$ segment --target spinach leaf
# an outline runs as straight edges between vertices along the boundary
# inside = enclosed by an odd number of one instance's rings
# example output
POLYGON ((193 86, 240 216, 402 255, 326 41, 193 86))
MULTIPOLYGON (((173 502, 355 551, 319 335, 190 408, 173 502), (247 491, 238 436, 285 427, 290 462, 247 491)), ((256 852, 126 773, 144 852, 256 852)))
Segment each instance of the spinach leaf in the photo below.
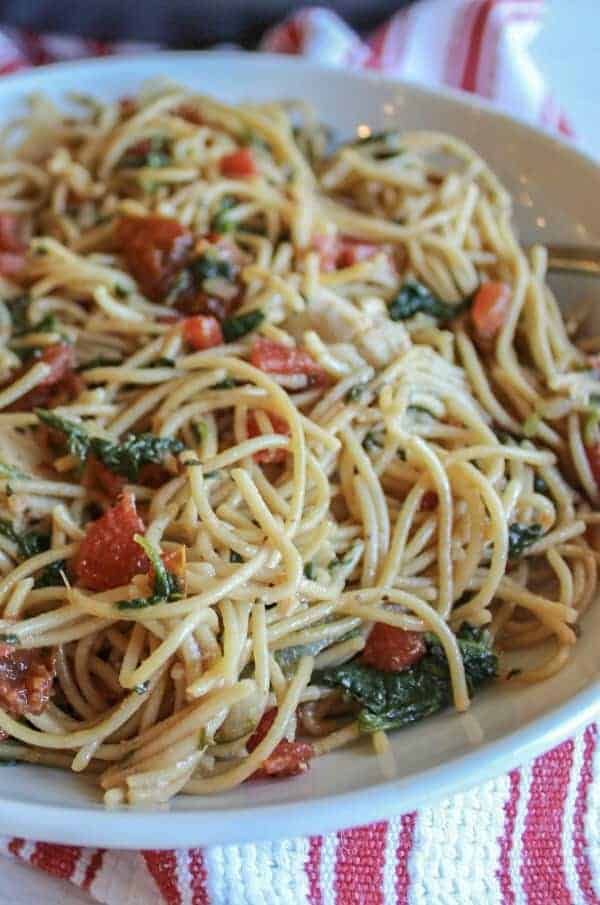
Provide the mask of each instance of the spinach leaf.
POLYGON ((27 312, 30 301, 29 297, 25 295, 7 301, 7 305, 12 325, 12 331, 14 336, 20 336, 32 329, 27 316, 27 312))
POLYGON ((42 570, 39 573, 35 579, 34 586, 36 588, 60 586, 64 584, 63 578, 61 573, 66 573, 67 564, 65 560, 58 560, 49 564, 42 570))
POLYGON ((144 551, 151 563, 154 573, 154 593, 164 598, 168 598, 170 595, 179 591, 179 582, 176 576, 167 570, 161 558, 160 551, 153 547, 151 543, 142 535, 134 534, 134 540, 144 551))
POLYGON ((17 532, 12 524, 6 519, 0 519, 0 533, 17 545, 19 556, 23 559, 30 559, 31 557, 50 549, 50 535, 45 531, 24 531, 21 535, 17 532))
POLYGON ((135 598, 131 600, 123 600, 116 603, 117 608, 121 610, 140 609, 152 606, 161 603, 173 601, 181 598, 181 585, 178 577, 167 569, 163 562, 160 552, 143 535, 135 534, 134 539, 137 544, 141 546, 150 561, 154 574, 153 593, 145 598, 135 598))
POLYGON ((233 230, 235 225, 229 218, 228 215, 231 210, 236 204, 236 200, 233 196, 224 195, 221 200, 218 208, 211 222, 211 230, 217 233, 224 233, 233 230))
POLYGON ((235 275, 235 270, 231 262, 218 256, 215 252, 206 252, 191 261, 186 267, 179 271, 171 283, 169 291, 165 300, 168 305, 174 304, 181 296, 202 291, 204 280, 219 278, 232 281, 235 275))
POLYGON ((8 480, 13 479, 17 480, 20 479, 27 480, 31 478, 15 466, 11 464, 0 462, 0 479, 8 480))
POLYGON ((136 150, 135 147, 126 152, 121 158, 118 164, 118 168, 136 168, 147 167, 156 168, 167 166, 172 162, 169 144, 165 137, 155 135, 146 141, 140 142, 140 150, 136 150))
POLYGON ((269 143, 250 128, 241 136, 241 142, 244 146, 254 148, 258 150, 262 150, 271 153, 271 147, 269 143))
POLYGON ((499 428, 492 428, 499 442, 504 445, 511 445, 513 444, 520 445, 521 438, 503 429, 498 427, 499 428))
POLYGON ((392 300, 388 307, 390 318, 395 321, 408 319, 421 312, 443 321, 448 321, 453 319, 470 305, 471 299, 469 298, 460 303, 454 304, 444 302, 438 298, 426 287, 415 281, 409 281, 402 288, 396 298, 392 300))
POLYGON ((368 147, 377 144, 377 148, 373 151, 372 156, 376 159, 382 160, 398 156, 406 152, 401 143, 400 133, 393 131, 379 131, 358 139, 350 143, 350 147, 368 147))
POLYGON ((30 558, 49 549, 50 543, 50 537, 49 533, 33 530, 23 533, 18 541, 20 550, 24 559, 30 558))
POLYGON ((175 438, 159 437, 149 433, 144 433, 137 435, 128 435, 120 444, 100 438, 91 438, 90 447, 91 452, 110 470, 125 477, 129 480, 133 481, 137 479, 141 467, 146 464, 162 463, 168 455, 183 451, 184 444, 175 438))
POLYGON ((362 445, 366 452, 370 452, 382 448, 383 445, 381 432, 368 431, 363 438, 362 445))
POLYGON ((256 309, 243 314, 223 320, 222 327, 223 335, 226 342, 232 342, 242 337, 255 330, 264 321, 264 314, 261 309, 256 309))
POLYGON ((122 359, 103 355, 99 355, 86 361, 77 367, 76 369, 79 373, 93 368, 102 367, 107 367, 118 366, 122 363, 122 359))
POLYGON ((310 562, 305 563, 303 570, 304 578, 305 576, 308 580, 315 581, 317 576, 316 568, 313 562, 309 561, 310 562))
POLYGON ((234 269, 231 262, 214 254, 206 253, 194 259, 190 264, 189 268, 194 279, 198 284, 207 279, 222 278, 231 281, 234 276, 234 269))
POLYGON ((49 549, 50 545, 50 536, 47 532, 43 532, 38 530, 31 530, 20 534, 15 530, 13 525, 6 519, 0 519, 0 534, 17 544, 18 551, 21 558, 25 560, 49 549))
POLYGON ((344 398, 346 402, 353 402, 360 401, 367 389, 367 384, 363 382, 355 384, 349 388, 345 394, 344 398))
POLYGON ((230 377, 227 377, 222 380, 218 382, 211 386, 211 389, 215 389, 219 390, 224 389, 232 389, 241 384, 242 383, 230 377))
MULTIPOLYGON (((427 653, 418 663, 399 673, 385 672, 356 661, 315 673, 314 682, 328 686, 340 688, 362 707, 357 718, 361 732, 372 732, 382 729, 400 728, 437 712, 449 705, 452 699, 452 688, 447 660, 442 647, 436 637, 427 634, 427 653)), ((484 631, 464 624, 456 636, 462 655, 470 691, 474 692, 487 681, 497 675, 497 659, 490 646, 488 637, 484 631)))
POLYGON ((387 142, 391 138, 398 135, 398 133, 390 130, 384 130, 386 131, 372 132, 365 136, 358 138, 350 143, 353 146, 364 146, 375 143, 382 142, 387 142))
POLYGON ((91 454, 101 461, 108 469, 134 482, 137 478, 141 467, 146 464, 162 463, 167 455, 181 452, 185 445, 175 438, 161 437, 148 433, 130 434, 119 443, 105 438, 90 436, 83 425, 44 409, 36 409, 35 412, 41 422, 66 435, 68 452, 83 461, 91 454))
POLYGON ((38 321, 34 323, 30 322, 27 315, 28 309, 31 299, 27 296, 22 296, 8 302, 8 307, 12 325, 12 331, 13 337, 21 337, 29 333, 38 333, 57 332, 59 328, 59 322, 54 314, 48 313, 38 321))
POLYGON ((65 435, 66 439, 68 452, 83 461, 86 459, 90 451, 90 438, 87 431, 83 425, 70 419, 64 418, 50 411, 42 409, 34 409, 35 413, 40 421, 47 426, 65 435))
POLYGON ((315 656, 332 643, 329 639, 325 640, 318 640, 305 644, 293 645, 274 651, 274 657, 286 676, 293 672, 299 660, 304 656, 315 656))
MULTIPOLYGON (((292 645, 275 651, 274 656, 277 662, 286 676, 293 674, 299 660, 304 656, 311 656, 316 657, 320 652, 333 645, 347 641, 358 636, 360 630, 356 628, 348 631, 336 639, 321 639, 303 644, 292 645)), ((325 620, 327 624, 331 620, 325 620)))
POLYGON ((11 646, 15 646, 20 643, 20 639, 18 635, 13 633, 2 633, 0 636, 0 642, 11 646))
POLYGON ((536 474, 534 477, 534 492, 545 496, 549 496, 550 494, 549 488, 547 483, 540 475, 536 474))
POLYGON ((530 525, 514 522, 508 527, 509 549, 509 559, 513 560, 520 558, 523 554, 526 548, 535 543, 544 533, 542 525, 535 523, 530 525))

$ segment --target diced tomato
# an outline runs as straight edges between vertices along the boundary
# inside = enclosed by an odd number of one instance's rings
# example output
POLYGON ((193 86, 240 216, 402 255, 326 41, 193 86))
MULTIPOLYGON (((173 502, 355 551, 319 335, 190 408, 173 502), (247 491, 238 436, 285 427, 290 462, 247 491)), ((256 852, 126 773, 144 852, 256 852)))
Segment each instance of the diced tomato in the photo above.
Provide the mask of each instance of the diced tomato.
POLYGON ((162 560, 167 570, 169 571, 180 579, 185 579, 186 561, 186 546, 180 545, 174 550, 162 554, 162 560))
POLYGON ((199 110, 190 105, 182 105, 175 110, 176 114, 183 119, 195 125, 202 125, 204 121, 199 110))
POLYGON ((329 272, 335 270, 336 266, 338 251, 338 237, 334 235, 318 235, 313 238, 312 246, 319 252, 320 258, 320 267, 322 271, 329 272))
POLYGON ((0 707, 18 719, 25 714, 39 715, 44 711, 49 699, 56 671, 56 649, 41 648, 25 649, 15 649, 5 644, 0 644, 0 707))
POLYGON ((192 233, 176 220, 157 216, 140 217, 128 216, 120 219, 116 229, 116 241, 123 253, 128 267, 145 295, 155 300, 161 300, 168 291, 171 282, 178 269, 182 266, 192 243, 192 233))
POLYGON ((138 475, 138 483, 144 486, 150 487, 155 489, 161 487, 171 476, 167 469, 159 463, 147 463, 140 468, 138 475))
POLYGON ((220 323, 215 317, 208 315, 197 315, 183 320, 183 335, 186 342, 194 349, 200 351, 220 345, 224 342, 223 335, 220 323))
POLYGON ((15 214, 3 213, 0 216, 0 249, 5 252, 23 253, 26 249, 22 237, 20 220, 15 214))
POLYGON ((73 347, 63 343, 59 343, 45 347, 40 360, 50 366, 50 372, 38 386, 50 386, 59 382, 73 370, 76 364, 76 355, 73 347))
POLYGON ((482 284, 475 297, 471 311, 471 316, 478 338, 482 340, 491 340, 496 336, 503 324, 509 308, 512 296, 511 288, 505 283, 489 281, 482 284))
POLYGON ((85 467, 82 483, 87 486, 97 486, 108 495, 111 501, 116 501, 121 493, 125 482, 125 478, 112 472, 99 460, 94 456, 88 456, 85 467))
POLYGON ((600 443, 586 448, 586 453, 592 474, 598 486, 600 487, 600 443))
POLYGON ((600 377, 600 354, 596 353, 594 354, 590 354, 586 356, 587 367, 594 372, 594 376, 600 377))
POLYGON ((241 148, 234 152, 223 156, 220 160, 220 171, 223 176, 230 178, 250 178, 256 176, 258 172, 255 159, 251 149, 247 148, 241 148))
MULTIPOLYGON (((177 294, 173 304, 181 313, 189 316, 201 314, 214 317, 221 323, 241 304, 243 297, 243 292, 239 287, 236 293, 223 297, 211 294, 203 289, 194 278, 189 286, 184 286, 177 294)), ((196 241, 190 255, 190 260, 205 255, 216 255, 220 260, 225 261, 231 266, 232 286, 241 266, 247 261, 247 256, 231 238, 210 233, 206 236, 196 241)))
POLYGON ((143 522, 136 510, 135 500, 132 494, 123 494, 116 505, 108 510, 98 519, 87 526, 86 532, 72 563, 72 572, 75 579, 80 586, 93 591, 104 591, 127 583, 137 574, 148 572, 150 564, 142 549, 134 540, 134 535, 138 533, 143 534, 145 527, 143 522))
MULTIPOLYGON (((256 462, 267 464, 274 464, 283 462, 287 454, 287 449, 278 447, 274 447, 256 452, 253 457, 256 462)), ((289 436, 290 431, 288 423, 283 419, 275 415, 269 413, 269 418, 273 428, 273 432, 282 435, 289 436)), ((247 429, 249 437, 254 437, 261 436, 262 432, 259 427, 255 417, 254 413, 249 413, 247 420, 247 429)))
MULTIPOLYGON (((79 395, 83 386, 83 382, 80 376, 74 372, 76 357, 73 347, 63 343, 59 343, 46 347, 37 362, 43 362, 50 366, 50 372, 37 386, 15 401, 7 410, 12 411, 28 411, 37 407, 53 407, 64 402, 68 402, 79 395)), ((27 372, 24 368, 14 376, 13 380, 17 379, 27 372)))
POLYGON ((340 242, 340 246, 338 255, 337 266, 342 268, 349 267, 371 258, 381 249, 375 244, 366 242, 355 239, 343 237, 340 242))
POLYGON ((420 510, 425 511, 431 511, 436 509, 438 504, 438 494, 434 491, 426 491, 423 495, 420 506, 420 510))
POLYGON ((317 385, 322 386, 328 383, 328 374, 313 358, 308 352, 267 339, 261 337, 256 340, 252 348, 250 358, 252 365, 267 373, 272 373, 286 375, 306 375, 309 385, 317 385))
MULTIPOLYGON (((179 590, 185 591, 186 575, 186 565, 187 559, 185 546, 179 545, 175 550, 161 553, 161 559, 166 569, 179 579, 179 590)), ((144 596, 150 596, 153 592, 155 577, 155 570, 151 563, 147 572, 136 575, 136 583, 140 594, 144 596)))
POLYGON ((313 245, 320 253, 321 269, 326 272, 341 268, 349 267, 368 259, 372 257, 382 249, 379 245, 342 235, 319 235, 313 238, 313 245))
POLYGON ((21 274, 25 266, 25 254, 21 253, 4 251, 0 251, 0 275, 10 278, 17 277, 21 274))
POLYGON ((119 99, 119 106, 121 113, 125 116, 130 116, 134 114, 137 110, 137 104, 133 97, 125 96, 119 99))
POLYGON ((127 158, 127 165, 141 165, 146 157, 151 151, 153 146, 150 137, 139 141, 128 147, 125 153, 127 158))
POLYGON ((363 662, 380 670, 388 672, 401 672, 419 661, 426 652, 426 646, 421 634, 382 623, 376 623, 371 631, 362 654, 363 662))
MULTIPOLYGON (((253 773, 251 778, 284 777, 299 775, 308 769, 309 762, 314 756, 314 748, 310 743, 299 741, 290 742, 284 738, 277 745, 273 751, 262 764, 260 768, 253 773)), ((252 752, 265 737, 273 724, 277 714, 277 709, 271 709, 264 714, 255 731, 250 737, 246 744, 248 752, 252 752)))

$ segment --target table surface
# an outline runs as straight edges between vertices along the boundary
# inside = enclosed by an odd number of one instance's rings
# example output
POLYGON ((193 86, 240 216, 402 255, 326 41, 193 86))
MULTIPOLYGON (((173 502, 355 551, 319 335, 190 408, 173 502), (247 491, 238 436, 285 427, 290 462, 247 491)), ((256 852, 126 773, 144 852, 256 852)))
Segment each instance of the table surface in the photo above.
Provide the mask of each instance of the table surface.
MULTIPOLYGON (((597 89, 600 79, 600 9, 597 0, 550 0, 544 29, 536 41, 533 52, 536 61, 559 101, 568 112, 575 129, 580 147, 600 161, 600 93, 597 89), (584 21, 588 27, 582 28, 584 21)), ((92 899, 76 890, 68 883, 44 876, 28 867, 1 859, 0 864, 0 905, 30 905, 35 902, 42 902, 46 905, 90 905, 92 899)))

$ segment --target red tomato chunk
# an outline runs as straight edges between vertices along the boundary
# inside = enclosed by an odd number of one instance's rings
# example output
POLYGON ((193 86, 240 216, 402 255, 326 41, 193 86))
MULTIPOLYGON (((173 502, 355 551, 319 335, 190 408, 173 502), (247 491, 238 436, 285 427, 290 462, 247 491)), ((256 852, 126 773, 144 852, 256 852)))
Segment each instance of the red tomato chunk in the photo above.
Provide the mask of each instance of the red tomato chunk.
POLYGON ((254 177, 258 172, 254 156, 250 148, 242 148, 234 152, 223 156, 220 161, 220 171, 223 176, 235 179, 240 178, 244 179, 254 177))
POLYGON ((309 385, 325 385, 328 381, 328 374, 314 359, 309 353, 304 350, 289 346, 264 338, 258 338, 252 348, 250 360, 252 365, 266 373, 271 373, 285 375, 306 375, 309 385))
POLYGON ((61 343, 46 347, 42 355, 40 360, 50 366, 50 372, 47 376, 38 386, 43 387, 51 386, 58 383, 70 373, 74 368, 76 364, 76 357, 75 352, 72 346, 61 343))
POLYGON ((25 257, 26 247, 22 239, 20 219, 15 215, 3 212, 0 216, 0 274, 9 278, 19 276, 25 265, 25 257))
MULTIPOLYGON (((9 407, 8 411, 28 411, 37 407, 50 407, 70 401, 78 396, 83 387, 83 382, 80 376, 75 373, 76 357, 73 347, 66 344, 60 343, 46 347, 40 357, 35 363, 40 361, 50 366, 50 372, 38 385, 17 400, 9 407)), ((14 376, 13 380, 19 379, 25 373, 25 368, 14 376)))
POLYGON ((43 648, 25 649, 15 649, 8 645, 0 644, 0 707, 17 718, 27 714, 40 715, 48 703, 56 670, 56 651, 43 648))
POLYGON ((104 591, 127 583, 137 574, 148 572, 150 564, 142 549, 134 540, 134 534, 145 532, 145 525, 136 510, 135 500, 132 494, 123 494, 116 505, 108 510, 97 520, 88 525, 83 539, 72 563, 72 572, 77 583, 84 588, 94 591, 104 591))
POLYGON ((120 219, 116 229, 116 241, 124 256, 129 269, 135 278, 143 293, 153 300, 160 301, 167 294, 173 277, 183 264, 192 243, 192 233, 176 220, 158 216, 138 217, 128 216, 120 219))
MULTIPOLYGON (((253 457, 256 462, 267 464, 281 463, 285 460, 287 453, 287 448, 273 447, 256 452, 253 457)), ((287 422, 283 419, 273 414, 269 414, 269 419, 271 422, 274 433, 289 436, 290 430, 287 422)), ((250 438, 261 436, 262 432, 259 427, 255 417, 254 413, 249 413, 247 420, 247 430, 250 438)))
POLYGON ((183 320, 183 335, 186 342, 195 350, 200 351, 217 346, 222 344, 224 340, 220 323, 215 317, 208 315, 197 315, 183 320))
POLYGON ((89 456, 87 459, 82 483, 87 486, 94 487, 99 487, 112 501, 116 501, 121 493, 125 482, 125 478, 112 472, 99 460, 94 456, 89 456))
POLYGON ((2 251, 20 253, 25 251, 26 247, 22 238, 21 227, 19 219, 15 214, 4 213, 0 215, 0 248, 2 251))
POLYGON ((399 672, 404 670, 418 662, 426 652, 426 646, 421 634, 382 623, 376 623, 371 631, 362 654, 363 662, 380 670, 388 672, 399 672))
POLYGON ((436 509, 438 504, 438 494, 434 491, 426 491, 423 495, 420 506, 420 511, 432 511, 436 509))
POLYGON ((326 272, 355 265, 374 256, 382 248, 378 245, 347 236, 339 235, 333 236, 321 235, 314 238, 313 243, 315 247, 320 253, 321 269, 326 272))
POLYGON ((190 105, 182 105, 175 110, 176 115, 189 122, 196 125, 202 125, 204 121, 202 115, 198 109, 190 105))
MULTIPOLYGON (((314 748, 309 742, 295 741, 291 742, 283 738, 277 745, 273 751, 253 774, 251 778, 284 777, 299 775, 308 769, 309 762, 314 756, 314 748)), ((247 750, 251 753, 267 735, 277 715, 277 709, 271 709, 264 714, 257 727, 246 743, 247 750)))
POLYGON ((504 283, 496 282, 485 282, 481 286, 475 297, 471 311, 471 316, 478 338, 482 340, 490 340, 494 338, 503 325, 510 306, 512 295, 510 287, 504 283))
POLYGON ((600 444, 596 444, 585 449, 592 474, 598 486, 600 487, 600 444))
POLYGON ((21 275, 25 265, 25 253, 8 252, 0 251, 0 275, 9 278, 17 277, 21 275))

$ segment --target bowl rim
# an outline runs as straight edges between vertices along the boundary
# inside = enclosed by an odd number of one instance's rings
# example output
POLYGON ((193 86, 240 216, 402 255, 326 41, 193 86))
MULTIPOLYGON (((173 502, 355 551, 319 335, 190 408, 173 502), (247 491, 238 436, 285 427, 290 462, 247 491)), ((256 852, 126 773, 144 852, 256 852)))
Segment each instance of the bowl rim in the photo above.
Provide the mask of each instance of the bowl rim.
MULTIPOLYGON (((270 840, 290 835, 290 824, 293 836, 326 832, 404 813, 452 795, 498 775, 559 744, 600 715, 600 676, 555 709, 496 739, 481 743, 475 750, 453 756, 437 765, 401 778, 389 779, 356 789, 311 796, 300 802, 260 803, 177 810, 103 809, 101 805, 80 806, 26 801, 0 792, 0 831, 56 843, 103 846, 119 849, 170 847, 270 840)), ((183 60, 221 60, 253 66, 285 66, 350 81, 358 80, 408 90, 412 95, 447 101, 473 111, 481 111, 507 128, 540 139, 568 157, 600 181, 600 166, 590 155, 567 142, 496 108, 490 101, 446 86, 433 89, 408 80, 398 80, 371 70, 346 70, 289 55, 222 49, 202 51, 157 51, 53 63, 0 77, 0 96, 8 89, 21 89, 26 95, 28 86, 47 75, 52 81, 56 75, 83 76, 91 70, 131 70, 183 60)))

